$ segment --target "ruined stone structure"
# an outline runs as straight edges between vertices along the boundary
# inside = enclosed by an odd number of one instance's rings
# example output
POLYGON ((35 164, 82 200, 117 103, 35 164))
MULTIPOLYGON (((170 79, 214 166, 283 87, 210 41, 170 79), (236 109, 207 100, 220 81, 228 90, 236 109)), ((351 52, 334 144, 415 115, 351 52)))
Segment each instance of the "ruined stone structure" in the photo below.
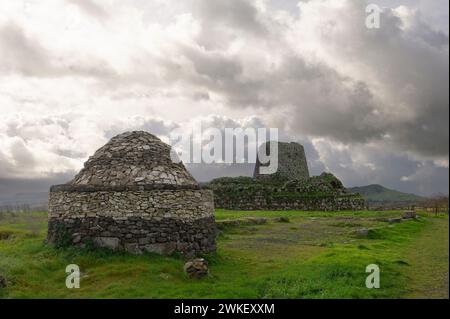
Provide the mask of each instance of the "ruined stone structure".
POLYGON ((254 171, 254 178, 258 180, 278 180, 283 181, 295 179, 309 179, 309 172, 304 149, 302 145, 294 142, 288 143, 271 141, 261 145, 261 148, 266 148, 265 154, 270 154, 270 143, 278 143, 278 168, 276 173, 268 175, 266 174, 260 174, 260 166, 266 166, 270 163, 262 164, 258 157, 254 171))
POLYGON ((151 252, 166 254, 177 252, 188 256, 215 251, 215 243, 216 229, 214 217, 213 195, 211 190, 202 189, 181 163, 174 163, 170 157, 170 146, 151 134, 144 132, 129 132, 117 136, 96 152, 86 163, 78 175, 68 184, 52 186, 50 190, 48 242, 59 244, 63 243, 81 246, 92 245, 124 250, 132 253, 151 252))
POLYGON ((220 178, 211 182, 209 186, 214 192, 215 207, 233 210, 285 210, 324 211, 357 210, 361 210, 365 209, 365 200, 358 194, 348 193, 337 178, 330 174, 324 173, 320 176, 316 176, 312 177, 307 180, 294 180, 283 183, 263 182, 247 177, 231 178, 220 178))
MULTIPOLYGON (((259 168, 261 164, 258 160, 255 168, 254 177, 220 178, 214 180, 207 185, 214 191, 215 207, 234 210, 316 210, 329 211, 352 210, 362 210, 366 208, 365 200, 358 194, 349 193, 342 184, 340 180, 330 173, 324 173, 319 176, 309 177, 307 162, 303 146, 297 143, 284 143, 278 142, 278 171, 270 175, 259 175, 259 168)), ((264 147, 269 147, 267 143, 264 147)))

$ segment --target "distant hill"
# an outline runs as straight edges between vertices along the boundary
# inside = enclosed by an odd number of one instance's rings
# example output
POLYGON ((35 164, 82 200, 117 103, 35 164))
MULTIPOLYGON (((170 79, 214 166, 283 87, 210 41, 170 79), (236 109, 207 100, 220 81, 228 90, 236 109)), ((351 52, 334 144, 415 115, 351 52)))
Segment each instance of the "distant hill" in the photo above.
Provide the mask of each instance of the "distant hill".
POLYGON ((33 193, 21 193, 10 195, 4 195, 0 194, 0 208, 9 206, 13 207, 26 205, 32 208, 41 208, 47 206, 48 198, 48 192, 37 192, 33 193))
POLYGON ((402 205, 414 204, 423 200, 425 198, 414 194, 405 193, 390 189, 378 184, 371 185, 358 187, 347 188, 349 192, 361 194, 366 200, 370 206, 379 205, 393 205, 397 204, 402 205))

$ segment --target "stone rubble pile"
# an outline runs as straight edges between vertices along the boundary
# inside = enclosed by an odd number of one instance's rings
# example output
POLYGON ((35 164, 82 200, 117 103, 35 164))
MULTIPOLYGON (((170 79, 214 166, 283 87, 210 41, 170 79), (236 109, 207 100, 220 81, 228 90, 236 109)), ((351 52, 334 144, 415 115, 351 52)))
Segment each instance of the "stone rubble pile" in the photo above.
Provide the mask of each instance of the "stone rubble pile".
POLYGON ((199 258, 186 262, 183 268, 184 272, 187 274, 189 278, 201 278, 207 276, 209 272, 208 267, 208 263, 205 259, 201 258, 199 258))

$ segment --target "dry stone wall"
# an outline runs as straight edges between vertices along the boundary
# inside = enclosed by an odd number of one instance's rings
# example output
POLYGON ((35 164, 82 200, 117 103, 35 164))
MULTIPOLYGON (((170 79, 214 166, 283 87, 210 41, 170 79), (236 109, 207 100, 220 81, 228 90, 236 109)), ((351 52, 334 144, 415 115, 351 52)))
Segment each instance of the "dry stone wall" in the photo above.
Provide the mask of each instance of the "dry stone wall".
POLYGON ((116 250, 125 250, 131 253, 153 252, 161 254, 170 254, 176 251, 188 256, 215 251, 215 244, 216 228, 213 213, 212 194, 211 190, 193 189, 181 189, 133 190, 122 191, 112 190, 100 190, 96 191, 75 189, 70 190, 66 187, 62 189, 54 188, 50 194, 49 234, 48 241, 55 243, 66 240, 71 244, 83 247, 90 244, 110 248, 116 250))
POLYGON ((150 134, 143 132, 129 132, 116 136, 107 144, 101 148, 86 162, 84 167, 69 184, 74 185, 107 186, 140 185, 159 185, 163 184, 178 185, 197 185, 195 179, 191 176, 182 163, 174 163, 170 158, 171 151, 170 146, 161 142, 159 139, 150 134))
POLYGON ((170 156, 170 147, 149 133, 143 132, 130 132, 115 137, 86 162, 83 170, 68 184, 54 186, 50 189, 49 210, 48 243, 83 246, 91 245, 126 251, 137 254, 148 252, 163 254, 170 254, 176 252, 189 256, 215 251, 216 226, 214 216, 213 192, 208 189, 202 189, 187 171, 182 163, 172 163, 170 156))
POLYGON ((265 181, 258 180, 246 177, 230 178, 220 178, 209 183, 209 187, 214 190, 214 200, 216 208, 220 208, 234 210, 301 210, 312 211, 316 210, 327 211, 356 210, 362 210, 366 208, 366 204, 364 199, 361 195, 347 192, 341 181, 331 174, 324 173, 319 176, 314 176, 307 179, 300 179, 283 182, 279 180, 265 181))
POLYGON ((64 185, 57 187, 53 187, 50 192, 49 209, 50 207, 49 218, 62 218, 73 217, 77 218, 88 217, 99 215, 116 218, 133 217, 137 216, 149 218, 159 218, 168 217, 188 221, 192 221, 199 218, 209 217, 214 209, 212 194, 211 190, 196 187, 186 188, 173 187, 155 188, 146 187, 138 188, 129 187, 125 188, 103 188, 73 187, 64 185))
POLYGON ((217 208, 233 210, 291 210, 314 211, 331 211, 354 210, 365 210, 365 201, 358 195, 334 196, 335 195, 325 196, 303 196, 299 195, 293 196, 278 196, 261 192, 240 196, 228 196, 224 194, 215 193, 215 204, 217 208))

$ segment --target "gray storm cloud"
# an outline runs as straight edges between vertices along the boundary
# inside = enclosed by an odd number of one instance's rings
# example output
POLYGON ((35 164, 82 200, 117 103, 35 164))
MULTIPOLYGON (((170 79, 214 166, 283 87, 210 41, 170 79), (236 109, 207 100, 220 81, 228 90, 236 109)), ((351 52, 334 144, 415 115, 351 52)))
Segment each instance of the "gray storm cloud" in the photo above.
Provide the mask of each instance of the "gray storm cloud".
MULTIPOLYGON (((366 1, 312 0, 308 1, 244 0, 216 1, 207 0, 126 2, 113 0, 101 1, 50 1, 43 3, 29 2, 25 13, 21 1, 8 2, 0 13, 0 107, 3 117, 0 123, 0 179, 29 178, 48 180, 52 176, 63 176, 80 168, 85 158, 115 134, 132 129, 142 129, 166 138, 173 129, 186 128, 200 118, 206 118, 207 125, 220 128, 246 125, 279 127, 284 139, 300 141, 304 144, 312 172, 318 174, 325 169, 334 172, 349 186, 377 183, 404 190, 428 194, 448 191, 449 111, 448 14, 443 15, 442 8, 449 5, 444 1, 374 1, 384 6, 381 19, 381 28, 370 30, 364 26, 366 1), (50 10, 59 10, 60 15, 50 15, 50 10)), ((247 166, 206 167, 190 167, 196 177, 203 180, 222 175, 252 174, 247 166)))
MULTIPOLYGON (((246 1, 232 1, 234 5, 219 7, 223 16, 218 23, 222 28, 205 28, 201 36, 231 41, 240 37, 262 48, 268 47, 277 48, 274 58, 282 60, 278 65, 271 66, 272 61, 263 61, 261 53, 250 56, 233 56, 227 60, 225 52, 192 49, 184 54, 194 65, 196 73, 201 79, 199 83, 224 96, 230 107, 241 107, 252 106, 267 109, 268 113, 281 106, 288 106, 292 113, 290 126, 296 133, 317 136, 324 136, 348 143, 387 139, 397 145, 399 151, 409 151, 428 156, 446 156, 448 152, 448 37, 443 32, 434 30, 423 21, 419 14, 413 12, 406 17, 391 9, 384 9, 382 19, 382 28, 378 31, 368 30, 361 22, 365 19, 364 3, 347 1, 345 6, 329 9, 330 1, 311 1, 302 5, 305 11, 313 9, 324 11, 323 19, 312 19, 304 14, 293 24, 280 29, 279 23, 268 14, 260 13, 267 25, 271 25, 272 34, 256 38, 245 33, 250 26, 232 22, 229 18, 238 4, 246 1), (286 43, 283 32, 298 37, 300 47, 307 25, 314 30, 316 50, 328 50, 332 54, 331 63, 325 59, 307 63, 305 55, 286 43), (263 70, 258 78, 250 76, 253 66, 247 61, 252 58, 258 60, 263 70), (357 68, 362 70, 341 70, 335 65, 344 65, 350 69, 357 68), (325 28, 331 25, 325 33, 314 28, 325 28)), ((202 1, 202 10, 199 17, 208 14, 214 17, 218 12, 216 2, 202 1)), ((255 19, 257 8, 253 8, 246 18, 256 30, 260 24, 255 19)), ((211 22, 207 18, 206 27, 211 22)))

